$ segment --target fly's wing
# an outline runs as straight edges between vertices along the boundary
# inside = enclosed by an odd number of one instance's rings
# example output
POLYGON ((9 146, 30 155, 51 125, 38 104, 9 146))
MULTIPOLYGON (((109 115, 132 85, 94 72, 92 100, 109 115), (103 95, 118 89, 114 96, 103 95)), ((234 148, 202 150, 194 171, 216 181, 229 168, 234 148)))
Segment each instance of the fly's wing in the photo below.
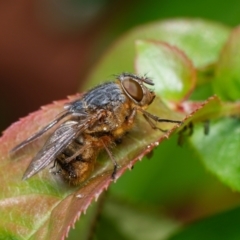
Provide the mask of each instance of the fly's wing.
POLYGON ((11 156, 12 155, 32 142, 40 137, 46 132, 49 130, 58 123, 64 118, 71 113, 67 111, 64 111, 60 116, 55 119, 46 126, 36 133, 13 148, 10 152, 11 156))
POLYGON ((88 128, 92 126, 102 117, 106 116, 105 110, 102 110, 91 116, 87 118, 76 121, 67 121, 61 124, 50 137, 46 142, 42 149, 41 149, 33 159, 24 174, 23 179, 24 180, 29 178, 44 168, 56 159, 57 155, 61 153, 71 142, 71 141, 88 128))
POLYGON ((79 122, 73 121, 66 121, 58 127, 52 135, 46 142, 42 149, 41 149, 33 159, 23 176, 23 180, 27 179, 34 175, 41 170, 51 163, 53 161, 54 161, 58 154, 65 149, 72 140, 86 128, 83 124, 79 124, 79 122))

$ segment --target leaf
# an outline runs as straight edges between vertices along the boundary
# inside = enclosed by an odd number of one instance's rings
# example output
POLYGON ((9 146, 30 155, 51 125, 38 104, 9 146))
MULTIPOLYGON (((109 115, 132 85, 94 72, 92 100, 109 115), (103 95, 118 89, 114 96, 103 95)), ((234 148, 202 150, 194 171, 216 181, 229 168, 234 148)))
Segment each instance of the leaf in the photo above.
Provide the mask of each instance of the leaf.
MULTIPOLYGON (((0 140, 0 152, 2 156, 0 170, 1 171, 0 178, 3 188, 1 192, 0 209, 0 234, 5 237, 8 236, 13 236, 17 239, 63 239, 80 215, 85 212, 92 201, 98 198, 102 191, 107 188, 112 181, 111 177, 113 166, 104 153, 99 156, 96 169, 90 179, 78 188, 72 188, 61 182, 61 179, 49 173, 47 169, 26 181, 21 181, 21 177, 29 162, 39 146, 32 146, 22 158, 15 161, 8 158, 8 151, 17 143, 41 128, 40 124, 45 125, 57 115, 62 109, 63 105, 66 101, 62 101, 49 105, 14 124, 10 128, 5 131, 3 136, 0 140)), ((134 164, 155 147, 165 138, 169 137, 177 127, 169 123, 164 123, 162 127, 168 129, 172 128, 170 132, 166 134, 154 130, 146 123, 145 119, 138 117, 136 126, 126 137, 121 145, 115 148, 113 152, 120 166, 115 178, 119 178, 129 167, 131 169, 134 164)), ((213 98, 195 107, 194 112, 185 118, 185 122, 204 120, 203 116, 208 112, 208 107, 217 100, 213 98)), ((156 101, 149 107, 149 111, 165 118, 174 119, 178 118, 178 115, 170 110, 161 101, 156 101)))
POLYGON ((216 77, 212 83, 215 91, 222 99, 227 100, 239 100, 240 92, 240 73, 239 69, 240 63, 240 26, 239 28, 234 29, 231 34, 227 42, 222 51, 218 62, 217 63, 215 73, 216 71, 216 77))
POLYGON ((194 87, 195 86, 196 76, 195 70, 190 60, 186 57, 184 53, 175 47, 162 42, 153 41, 149 41, 137 40, 136 45, 137 55, 135 63, 137 72, 140 75, 144 75, 144 73, 148 73, 148 77, 152 79, 157 79, 157 84, 155 85, 155 89, 163 99, 166 99, 172 101, 180 101, 184 99, 187 99, 194 87))
POLYGON ((192 61, 194 66, 198 68, 204 67, 217 61, 220 52, 230 33, 230 29, 223 25, 205 20, 191 19, 175 19, 173 20, 158 21, 135 28, 126 34, 111 46, 104 56, 100 60, 89 76, 87 87, 96 85, 103 80, 115 74, 121 73, 123 71, 130 72, 134 72, 134 65, 133 65, 135 54, 135 40, 154 40, 167 42, 169 44, 175 46, 185 53, 188 58, 192 61))
POLYGON ((209 98, 207 106, 201 111, 194 112, 194 110, 198 104, 186 102, 181 105, 183 112, 191 111, 195 114, 193 114, 192 122, 203 122, 210 119, 210 134, 204 137, 202 128, 198 126, 194 129, 194 133, 190 140, 193 147, 197 152, 200 159, 206 167, 209 170, 223 182, 235 190, 240 191, 240 171, 239 173, 240 165, 239 149, 240 139, 239 134, 240 130, 239 125, 239 119, 233 116, 239 116, 239 102, 233 103, 228 103, 222 102, 216 96, 209 98))
MULTIPOLYGON (((103 154, 100 158, 96 170, 91 178, 83 185, 78 189, 64 185, 61 181, 47 171, 41 172, 27 181, 21 182, 20 179, 30 159, 24 155, 24 159, 18 160, 14 162, 10 159, 2 159, 1 164, 1 173, 0 177, 4 187, 1 193, 0 209, 1 213, 2 221, 5 225, 0 226, 0 232, 5 236, 10 233, 19 239, 27 239, 31 238, 38 239, 63 239, 68 232, 70 226, 73 226, 75 222, 79 217, 81 213, 86 211, 93 199, 97 199, 101 192, 108 187, 111 182, 112 165, 103 154), (14 220, 13 226, 9 225, 13 216, 14 220), (19 216, 19 209, 23 209, 24 213, 21 211, 19 216), (8 170, 9 175, 3 174, 8 170)), ((124 141, 121 147, 116 148, 114 152, 118 162, 121 167, 118 171, 116 177, 117 178, 125 171, 130 168, 140 159, 153 148, 158 145, 160 141, 169 136, 173 130, 165 135, 157 131, 152 130, 146 123, 143 118, 139 118, 137 125, 124 141), (144 134, 145 138, 141 138, 144 134)), ((2 156, 7 155, 8 151, 20 140, 26 137, 23 130, 31 123, 26 135, 32 134, 28 131, 38 130, 40 121, 48 121, 60 110, 63 105, 64 101, 62 101, 46 107, 32 114, 13 125, 6 131, 1 139, 1 146, 4 146, 0 150, 2 156)), ((157 112, 161 112, 161 116, 171 118, 175 118, 176 114, 159 103, 151 106, 150 111, 157 112)), ((202 105, 198 108, 199 112, 204 110, 210 101, 202 105)), ((36 151, 31 149, 30 155, 36 151)), ((170 124, 165 124, 165 126, 170 128, 170 124)), ((192 120, 187 117, 188 121, 192 120)))
MULTIPOLYGON (((91 178, 79 188, 73 188, 66 185, 56 176, 49 173, 48 169, 41 172, 26 181, 21 181, 22 175, 30 161, 44 140, 39 141, 32 145, 20 156, 15 161, 9 158, 8 153, 11 148, 34 133, 53 119, 63 110, 63 106, 66 101, 61 101, 44 107, 38 111, 33 113, 14 124, 4 132, 4 134, 0 140, 1 163, 0 168, 0 178, 2 185, 2 189, 0 197, 0 233, 4 238, 11 236, 17 239, 63 239, 83 211, 84 213, 93 200, 98 198, 102 191, 107 188, 112 181, 111 175, 113 170, 112 164, 104 153, 99 157, 96 169, 91 178)), ((165 123, 161 126, 167 129, 173 128, 168 134, 164 134, 158 131, 154 131, 146 122, 144 118, 139 118, 135 127, 120 146, 115 149, 114 153, 120 167, 116 175, 116 179, 124 172, 155 147, 165 138, 169 136, 173 131, 174 124, 165 123), (143 135, 147 137, 142 138, 143 135)), ((178 116, 160 102, 151 106, 153 113, 159 112, 160 117, 164 117, 175 120, 178 116)))
POLYGON ((240 133, 239 120, 237 119, 231 118, 223 119, 211 122, 210 130, 210 134, 203 139, 203 137, 200 129, 196 129, 196 130, 191 140, 192 140, 193 147, 197 150, 200 158, 208 170, 212 172, 215 175, 223 182, 235 190, 240 191, 240 163, 239 150, 240 138, 239 131, 240 133))

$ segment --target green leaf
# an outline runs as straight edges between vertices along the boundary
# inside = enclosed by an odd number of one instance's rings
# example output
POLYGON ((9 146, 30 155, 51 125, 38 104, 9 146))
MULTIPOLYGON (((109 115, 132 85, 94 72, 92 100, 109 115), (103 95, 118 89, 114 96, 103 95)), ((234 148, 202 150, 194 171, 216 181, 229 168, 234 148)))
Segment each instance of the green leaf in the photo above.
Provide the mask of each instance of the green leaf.
POLYGON ((198 152, 200 158, 208 170, 214 174, 222 181, 233 189, 239 191, 240 191, 240 159, 239 155, 240 135, 240 127, 238 119, 231 118, 227 118, 212 122, 211 121, 210 130, 210 134, 204 137, 201 129, 196 129, 191 139, 193 146, 198 152))
POLYGON ((196 79, 196 75, 195 70, 191 62, 185 55, 185 54, 175 47, 174 47, 162 42, 150 41, 138 40, 136 43, 137 54, 135 63, 137 74, 144 75, 144 73, 148 73, 147 76, 152 79, 155 79, 155 86, 154 90, 158 93, 161 98, 174 101, 179 101, 187 98, 190 94, 194 87, 196 79))
POLYGON ((207 65, 216 62, 219 56, 220 51, 223 45, 226 41, 230 33, 230 29, 223 25, 205 20, 189 19, 175 19, 173 20, 160 21, 137 27, 126 34, 112 45, 93 70, 88 79, 87 87, 93 86, 105 79, 108 78, 114 74, 118 74, 124 71, 130 72, 134 72, 135 42, 137 40, 152 40, 163 41, 175 46, 184 52, 197 68, 205 67, 207 65))
POLYGON ((223 99, 228 100, 240 100, 240 72, 239 68, 240 64, 240 26, 232 32, 227 42, 222 51, 218 62, 216 66, 216 76, 213 82, 212 81, 215 92, 223 99))

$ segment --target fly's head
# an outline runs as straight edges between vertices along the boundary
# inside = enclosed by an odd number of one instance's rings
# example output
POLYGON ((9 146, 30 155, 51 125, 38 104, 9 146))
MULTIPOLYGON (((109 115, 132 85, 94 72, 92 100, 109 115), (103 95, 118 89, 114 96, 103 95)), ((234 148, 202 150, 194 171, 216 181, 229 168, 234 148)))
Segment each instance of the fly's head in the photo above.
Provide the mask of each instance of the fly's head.
POLYGON ((139 77, 135 75, 127 73, 124 73, 118 76, 118 78, 122 88, 124 92, 134 103, 142 108, 146 107, 152 103, 155 97, 155 93, 151 90, 147 88, 144 84, 152 85, 153 87, 154 83, 149 78, 145 77, 139 77))

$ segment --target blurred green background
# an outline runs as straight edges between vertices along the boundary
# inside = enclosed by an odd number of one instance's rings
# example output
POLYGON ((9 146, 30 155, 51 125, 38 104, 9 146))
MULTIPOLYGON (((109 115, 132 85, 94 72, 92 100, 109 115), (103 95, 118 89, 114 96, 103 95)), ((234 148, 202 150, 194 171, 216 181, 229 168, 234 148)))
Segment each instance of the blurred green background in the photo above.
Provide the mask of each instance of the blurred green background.
MULTIPOLYGON (((240 1, 232 0, 220 2, 216 0, 203 1, 177 0, 160 1, 148 0, 133 1, 119 0, 112 1, 108 0, 92 0, 88 1, 72 0, 14 0, 12 1, 0 1, 0 29, 1 33, 0 44, 0 78, 1 83, 0 94, 1 98, 0 105, 1 116, 0 123, 0 130, 4 129, 11 123, 44 105, 55 100, 64 98, 68 95, 76 92, 82 85, 91 68, 97 63, 106 49, 122 34, 135 26, 160 19, 183 17, 190 18, 203 18, 220 22, 234 27, 240 22, 240 1)), ((99 79, 100 83, 105 79, 99 79)))

